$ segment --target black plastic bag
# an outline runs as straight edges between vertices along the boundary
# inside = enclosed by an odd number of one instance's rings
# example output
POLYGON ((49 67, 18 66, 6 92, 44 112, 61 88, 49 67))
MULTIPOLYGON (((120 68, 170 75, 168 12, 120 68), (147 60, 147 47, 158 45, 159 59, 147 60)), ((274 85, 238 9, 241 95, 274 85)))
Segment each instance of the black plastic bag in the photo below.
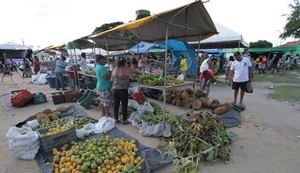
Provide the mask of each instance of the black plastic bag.
POLYGON ((248 93, 253 93, 253 87, 250 81, 248 81, 246 85, 245 92, 248 93))

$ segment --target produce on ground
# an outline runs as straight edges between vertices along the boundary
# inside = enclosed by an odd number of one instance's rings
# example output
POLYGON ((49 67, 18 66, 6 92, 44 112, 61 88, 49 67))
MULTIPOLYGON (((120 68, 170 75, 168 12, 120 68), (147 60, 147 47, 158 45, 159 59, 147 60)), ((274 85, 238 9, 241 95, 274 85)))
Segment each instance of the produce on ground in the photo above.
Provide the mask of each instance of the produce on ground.
POLYGON ((95 123, 98 121, 85 116, 67 116, 65 117, 56 119, 52 121, 47 121, 38 125, 37 127, 33 128, 35 130, 43 128, 46 128, 55 126, 59 126, 61 125, 69 122, 74 125, 76 129, 81 129, 85 124, 90 123, 95 123))
MULTIPOLYGON (((143 74, 145 75, 140 75, 136 77, 136 79, 139 84, 143 84, 151 86, 163 86, 164 84, 164 77, 155 75, 153 74, 143 74)), ((165 78, 167 78, 166 81, 168 85, 179 84, 183 82, 181 81, 176 79, 172 76, 169 75, 165 78)))
POLYGON ((71 142, 72 146, 68 150, 68 145, 64 145, 61 149, 54 148, 52 152, 53 158, 54 173, 76 172, 84 172, 82 173, 90 172, 95 173, 93 172, 114 173, 120 172, 125 173, 137 173, 141 171, 141 164, 143 163, 144 159, 138 155, 138 149, 134 140, 129 141, 129 140, 122 138, 112 138, 108 136, 102 136, 104 137, 89 139, 82 142, 71 142))
MULTIPOLYGON (((228 109, 232 107, 232 104, 228 103, 221 104, 217 99, 210 100, 202 90, 197 89, 195 92, 195 96, 194 96, 194 92, 192 89, 188 88, 176 88, 174 89, 168 90, 166 96, 166 103, 170 103, 177 106, 187 108, 193 108, 194 110, 198 110, 202 108, 211 108, 211 109, 214 113, 219 115, 225 113, 228 109), (192 97, 195 97, 194 102, 192 97)), ((159 101, 163 101, 164 97, 163 93, 159 97, 159 101)))
MULTIPOLYGON (((150 103, 154 110, 154 112, 146 111, 145 111, 141 114, 140 118, 145 121, 148 122, 149 125, 154 125, 158 123, 163 122, 163 109, 157 103, 151 102, 150 103)), ((182 120, 181 116, 177 115, 172 115, 167 111, 165 111, 165 121, 169 123, 171 127, 171 132, 174 132, 178 126, 181 122, 182 120)))
POLYGON ((65 131, 71 128, 72 126, 69 124, 63 124, 65 125, 57 126, 49 129, 44 133, 40 135, 43 136, 44 136, 57 134, 61 132, 65 131))
POLYGON ((177 126, 176 131, 172 133, 172 137, 167 139, 162 140, 161 145, 162 149, 174 157, 174 163, 176 167, 177 172, 181 173, 190 172, 196 172, 197 167, 200 160, 213 161, 219 159, 226 161, 228 161, 230 157, 230 151, 228 148, 228 146, 231 142, 229 135, 222 122, 218 116, 209 112, 202 112, 200 113, 192 113, 187 116, 187 120, 183 121, 177 126))
MULTIPOLYGON (((174 89, 171 89, 167 91, 166 98, 166 103, 170 103, 177 106, 188 108, 192 108, 193 106, 193 102, 194 92, 192 89, 188 88, 179 88, 174 89)), ((196 90, 195 95, 194 109, 200 109, 202 106, 201 102, 197 101, 202 97, 206 97, 206 94, 201 90, 196 90)), ((164 97, 162 93, 159 98, 160 101, 163 101, 164 97)))

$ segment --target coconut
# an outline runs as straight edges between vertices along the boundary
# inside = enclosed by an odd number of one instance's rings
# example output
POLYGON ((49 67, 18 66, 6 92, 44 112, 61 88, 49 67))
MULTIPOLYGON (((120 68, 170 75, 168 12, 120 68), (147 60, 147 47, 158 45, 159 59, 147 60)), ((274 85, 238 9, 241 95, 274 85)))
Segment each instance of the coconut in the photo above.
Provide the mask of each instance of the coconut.
POLYGON ((197 110, 201 109, 202 103, 200 100, 196 99, 193 104, 193 109, 197 110))
POLYGON ((207 107, 208 103, 208 98, 204 97, 200 97, 199 99, 203 107, 207 107))
POLYGON ((67 111, 67 108, 65 107, 58 107, 56 110, 62 113, 67 111))
POLYGON ((219 104, 215 103, 212 103, 211 108, 213 110, 217 108, 218 106, 219 108, 219 104))
POLYGON ((216 103, 217 104, 219 105, 220 104, 219 100, 215 99, 213 99, 212 104, 216 103))
POLYGON ((212 105, 212 101, 208 99, 207 101, 207 105, 206 105, 209 109, 212 105))
POLYGON ((53 111, 53 113, 57 115, 59 118, 61 116, 61 112, 57 111, 53 111))
POLYGON ((51 121, 55 120, 59 118, 57 115, 58 114, 52 113, 50 114, 48 114, 48 116, 51 120, 51 121))
POLYGON ((227 108, 229 108, 233 107, 232 103, 225 102, 223 105, 227 108))
POLYGON ((217 114, 218 115, 225 113, 227 109, 225 106, 219 106, 221 107, 216 107, 218 108, 214 109, 213 113, 217 114))
POLYGON ((40 122, 43 123, 50 122, 50 118, 46 115, 44 116, 42 116, 40 122))
POLYGON ((42 111, 44 114, 48 114, 52 113, 52 110, 50 109, 46 109, 42 111))

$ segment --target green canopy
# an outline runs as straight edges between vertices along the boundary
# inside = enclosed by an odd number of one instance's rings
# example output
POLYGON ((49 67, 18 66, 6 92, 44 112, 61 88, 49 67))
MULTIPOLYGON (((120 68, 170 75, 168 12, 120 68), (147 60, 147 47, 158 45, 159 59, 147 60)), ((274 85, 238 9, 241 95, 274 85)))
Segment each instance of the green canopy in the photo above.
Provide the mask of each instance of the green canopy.
POLYGON ((296 49, 296 47, 294 46, 290 47, 279 47, 263 48, 250 48, 247 50, 251 53, 259 53, 272 52, 276 52, 285 53, 289 51, 295 51, 296 49))

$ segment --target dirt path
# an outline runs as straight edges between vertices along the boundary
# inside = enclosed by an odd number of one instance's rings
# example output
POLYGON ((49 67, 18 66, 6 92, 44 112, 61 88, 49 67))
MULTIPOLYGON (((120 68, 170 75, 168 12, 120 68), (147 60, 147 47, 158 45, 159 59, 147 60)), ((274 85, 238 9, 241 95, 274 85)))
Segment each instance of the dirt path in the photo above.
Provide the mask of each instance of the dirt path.
MULTIPOLYGON (((267 89, 269 85, 265 83, 254 83, 254 93, 245 95, 245 103, 247 107, 245 111, 241 113, 243 121, 241 127, 231 128, 230 131, 237 132, 241 139, 233 143, 231 147, 231 161, 227 164, 218 161, 214 163, 201 163, 201 168, 198 172, 205 173, 214 173, 218 172, 229 173, 262 173, 300 173, 300 103, 295 103, 283 102, 267 99, 266 94, 272 90, 267 89)), ((7 140, 5 134, 10 126, 24 120, 26 117, 46 108, 56 108, 51 101, 50 103, 39 105, 26 107, 21 109, 17 109, 7 112, 1 106, 0 111, 0 129, 1 133, 0 150, 0 173, 21 173, 25 172, 36 173, 40 172, 38 166, 35 161, 27 161, 16 159, 9 153, 7 140)), ((14 79, 15 84, 11 84, 11 81, 7 79, 2 83, 0 83, 0 94, 6 93, 11 90, 23 88, 27 88, 31 90, 40 91, 54 91, 46 85, 42 86, 28 84, 29 79, 22 80, 15 74, 14 79)), ((133 136, 146 146, 155 147, 159 144, 159 140, 155 138, 147 138, 139 136, 136 128, 132 126, 118 125, 120 129, 133 136)), ((232 101, 233 92, 230 88, 224 87, 217 87, 215 86, 211 87, 210 98, 216 98, 223 102, 232 101)), ((165 173, 174 172, 173 166, 168 166, 155 172, 161 172, 165 173)), ((95 118, 99 118, 100 112, 96 110, 90 110, 86 113, 95 118)), ((171 109, 176 112, 182 112, 178 109, 171 109)), ((66 106, 70 104, 63 104, 66 106)))

